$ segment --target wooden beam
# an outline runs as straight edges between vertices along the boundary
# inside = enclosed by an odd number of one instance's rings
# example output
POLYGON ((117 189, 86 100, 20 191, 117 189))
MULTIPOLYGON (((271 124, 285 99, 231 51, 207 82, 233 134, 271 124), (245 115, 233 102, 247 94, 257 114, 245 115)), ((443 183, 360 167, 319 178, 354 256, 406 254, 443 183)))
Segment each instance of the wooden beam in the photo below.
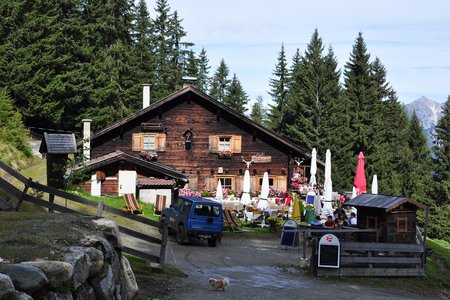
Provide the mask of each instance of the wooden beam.
POLYGON ((410 244, 388 243, 377 243, 355 242, 341 242, 341 251, 378 251, 383 252, 381 251, 392 252, 410 252, 423 253, 424 249, 423 249, 422 245, 410 244))
POLYGON ((340 268, 340 276, 424 276, 425 272, 423 268, 422 269, 408 268, 374 268, 370 269, 364 268, 340 268))
POLYGON ((356 263, 379 264, 420 264, 421 262, 421 258, 419 257, 399 257, 385 256, 387 257, 379 256, 373 257, 359 256, 341 256, 340 259, 341 264, 347 263, 352 264, 356 263))

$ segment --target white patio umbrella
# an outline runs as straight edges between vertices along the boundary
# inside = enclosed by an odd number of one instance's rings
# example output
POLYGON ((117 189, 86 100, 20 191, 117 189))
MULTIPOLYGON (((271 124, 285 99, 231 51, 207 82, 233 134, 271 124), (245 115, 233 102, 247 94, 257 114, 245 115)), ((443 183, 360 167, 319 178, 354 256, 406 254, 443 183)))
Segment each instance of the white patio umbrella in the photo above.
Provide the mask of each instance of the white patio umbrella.
POLYGON ((378 194, 378 188, 377 175, 374 175, 373 178, 372 182, 371 189, 372 194, 378 194))
POLYGON ((223 200, 223 192, 221 182, 222 181, 218 180, 218 183, 216 191, 216 199, 219 200, 223 200))
POLYGON ((317 170, 317 152, 315 148, 313 148, 312 153, 311 165, 310 174, 310 183, 312 186, 316 185, 316 177, 315 177, 317 170))
POLYGON ((257 205, 257 208, 263 211, 268 211, 270 210, 270 206, 268 202, 269 190, 270 189, 269 184, 269 177, 267 172, 265 172, 263 176, 263 180, 262 181, 260 198, 257 205))
POLYGON ((354 185, 352 191, 352 198, 351 196, 352 199, 356 197, 357 195, 356 189, 354 185))
POLYGON ((329 149, 328 148, 326 152, 325 171, 324 193, 324 204, 323 211, 325 215, 328 215, 333 212, 332 205, 332 189, 331 168, 331 153, 329 149))
POLYGON ((243 191, 241 199, 241 204, 246 205, 247 205, 251 204, 250 191, 250 174, 248 169, 247 169, 244 174, 243 191))

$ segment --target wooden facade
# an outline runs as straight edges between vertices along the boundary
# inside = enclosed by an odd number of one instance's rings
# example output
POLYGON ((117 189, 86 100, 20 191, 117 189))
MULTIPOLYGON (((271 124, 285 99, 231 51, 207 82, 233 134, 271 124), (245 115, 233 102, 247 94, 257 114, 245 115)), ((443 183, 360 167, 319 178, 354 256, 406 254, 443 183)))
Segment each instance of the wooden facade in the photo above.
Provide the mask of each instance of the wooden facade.
MULTIPOLYGON (((91 141, 91 157, 95 158, 119 150, 136 157, 152 158, 158 163, 171 167, 176 171, 185 175, 189 180, 189 189, 197 191, 215 191, 218 180, 222 179, 222 184, 237 192, 242 190, 244 172, 247 167, 243 160, 250 161, 253 156, 257 158, 249 167, 251 178, 251 191, 260 190, 260 184, 264 172, 268 172, 272 187, 286 189, 295 164, 293 159, 303 159, 306 164, 310 163, 311 155, 295 145, 208 96, 191 85, 179 91, 94 134, 91 141)), ((319 166, 324 164, 319 160, 319 166)))
POLYGON ((364 194, 362 194, 345 203, 346 205, 356 207, 358 211, 357 216, 357 223, 358 228, 369 229, 378 229, 379 242, 392 243, 416 243, 416 237, 417 233, 416 228, 417 224, 416 213, 419 208, 425 208, 425 206, 412 200, 412 199, 404 197, 364 194))

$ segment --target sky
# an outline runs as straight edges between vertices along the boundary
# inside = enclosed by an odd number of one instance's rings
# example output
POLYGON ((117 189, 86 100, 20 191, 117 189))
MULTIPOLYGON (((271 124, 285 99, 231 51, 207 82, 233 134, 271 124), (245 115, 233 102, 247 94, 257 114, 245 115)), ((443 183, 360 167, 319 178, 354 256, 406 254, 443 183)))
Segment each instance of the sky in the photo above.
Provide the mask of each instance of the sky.
MULTIPOLYGON (((251 100, 261 95, 266 103, 272 103, 269 94, 269 79, 274 78, 273 73, 282 44, 284 44, 288 65, 292 64, 292 58, 297 48, 303 54, 316 28, 326 47, 332 46, 342 72, 348 60, 358 34, 362 32, 372 62, 377 56, 387 69, 387 78, 391 85, 397 92, 400 102, 409 103, 423 96, 442 103, 446 101, 450 91, 450 0, 379 0, 375 1, 361 0, 271 0, 168 0, 172 11, 177 10, 183 26, 187 33, 186 41, 193 42, 197 53, 204 47, 208 55, 211 75, 223 57, 230 70, 230 79, 235 72, 251 100)), ((155 0, 147 0, 151 18, 155 17, 155 0)))

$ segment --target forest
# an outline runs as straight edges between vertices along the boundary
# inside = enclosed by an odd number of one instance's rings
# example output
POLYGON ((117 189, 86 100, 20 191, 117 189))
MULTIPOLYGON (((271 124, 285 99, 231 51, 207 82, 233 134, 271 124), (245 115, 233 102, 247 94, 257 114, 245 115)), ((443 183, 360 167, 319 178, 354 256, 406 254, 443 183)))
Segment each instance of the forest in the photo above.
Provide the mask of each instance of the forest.
POLYGON ((332 177, 334 189, 351 190, 359 151, 363 151, 366 158, 366 169, 369 180, 375 173, 379 179, 379 190, 382 194, 408 196, 429 206, 432 237, 450 239, 448 222, 450 193, 450 96, 443 106, 443 116, 437 125, 432 150, 427 145, 425 135, 416 114, 409 119, 387 78, 387 70, 378 57, 372 58, 364 40, 363 33, 357 33, 350 56, 343 69, 339 70, 332 46, 325 47, 318 29, 313 32, 306 49, 298 49, 292 58, 287 58, 282 44, 274 63, 273 75, 268 79, 270 102, 267 108, 260 96, 248 109, 249 99, 236 73, 231 73, 224 59, 211 71, 206 48, 196 53, 182 25, 182 18, 167 0, 156 0, 154 8, 148 8, 146 1, 118 0, 0 0, 0 140, 14 142, 22 151, 28 151, 18 130, 27 126, 79 131, 82 118, 93 118, 93 129, 97 130, 141 108, 141 89, 143 82, 152 84, 152 101, 156 101, 181 88, 183 75, 197 77, 197 87, 223 103, 294 142, 308 151, 315 147, 320 158, 324 158, 326 149, 330 149, 333 157, 332 177))

